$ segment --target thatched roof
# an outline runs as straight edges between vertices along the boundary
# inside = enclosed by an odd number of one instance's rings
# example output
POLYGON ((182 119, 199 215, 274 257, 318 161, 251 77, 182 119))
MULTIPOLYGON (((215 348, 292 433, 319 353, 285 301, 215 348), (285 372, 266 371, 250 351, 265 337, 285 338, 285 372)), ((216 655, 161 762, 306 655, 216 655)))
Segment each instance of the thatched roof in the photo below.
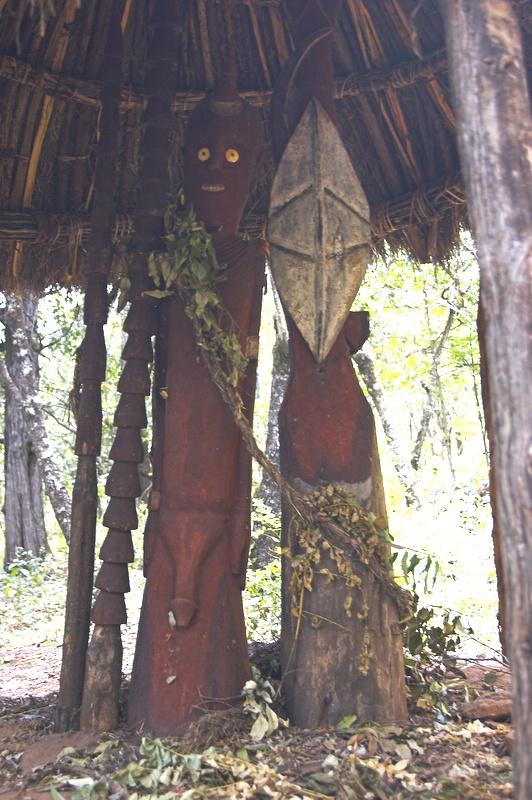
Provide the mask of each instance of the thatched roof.
MULTIPOLYGON (((43 0, 0 0, 0 285, 4 288, 80 282, 92 195, 103 52, 112 0, 54 0, 55 14, 43 0)), ((371 205, 375 244, 404 247, 421 260, 445 257, 456 242, 465 211, 442 25, 437 3, 414 0, 344 0, 335 47, 338 110, 343 135, 371 205)), ((249 99, 262 107, 267 131, 271 89, 293 46, 280 0, 176 0, 182 7, 179 89, 175 102, 176 115, 173 184, 178 187, 180 176, 180 145, 187 113, 213 84, 232 40, 238 43, 239 86, 249 99)), ((115 233, 118 240, 130 229, 135 197, 141 127, 143 68, 150 0, 125 0, 123 18, 125 40, 120 177, 115 233)), ((250 206, 246 224, 254 231, 261 230, 272 172, 271 160, 250 206)), ((527 64, 532 64, 532 14, 529 0, 514 0, 522 26, 527 64)))

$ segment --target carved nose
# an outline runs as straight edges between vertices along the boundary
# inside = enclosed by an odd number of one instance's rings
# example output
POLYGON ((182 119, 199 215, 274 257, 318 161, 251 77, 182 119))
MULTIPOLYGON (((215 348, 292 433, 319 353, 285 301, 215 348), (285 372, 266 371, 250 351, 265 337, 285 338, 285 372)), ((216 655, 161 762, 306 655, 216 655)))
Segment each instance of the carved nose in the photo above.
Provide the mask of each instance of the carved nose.
POLYGON ((210 171, 219 170, 223 163, 223 153, 221 153, 214 151, 211 156, 208 162, 208 168, 210 171))
POLYGON ((175 598, 170 601, 170 608, 172 611, 178 627, 188 627, 190 624, 194 616, 197 609, 197 604, 189 598, 175 598))

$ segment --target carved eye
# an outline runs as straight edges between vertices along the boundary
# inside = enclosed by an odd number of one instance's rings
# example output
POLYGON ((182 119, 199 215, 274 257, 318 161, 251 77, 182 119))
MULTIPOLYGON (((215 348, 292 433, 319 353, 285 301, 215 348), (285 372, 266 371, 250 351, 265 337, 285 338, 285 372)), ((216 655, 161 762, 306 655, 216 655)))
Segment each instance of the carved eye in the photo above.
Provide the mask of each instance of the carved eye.
POLYGON ((197 151, 197 157, 199 161, 203 162, 207 161, 210 157, 211 154, 209 148, 205 147, 202 148, 197 151))
POLYGON ((225 151, 225 158, 227 162, 232 163, 237 163, 241 157, 237 149, 230 148, 225 151))

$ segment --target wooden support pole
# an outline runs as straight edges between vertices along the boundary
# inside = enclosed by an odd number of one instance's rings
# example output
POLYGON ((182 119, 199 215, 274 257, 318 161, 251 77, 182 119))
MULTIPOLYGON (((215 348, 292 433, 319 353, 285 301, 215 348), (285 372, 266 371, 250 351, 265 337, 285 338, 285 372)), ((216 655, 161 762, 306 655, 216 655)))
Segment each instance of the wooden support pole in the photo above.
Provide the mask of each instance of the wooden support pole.
POLYGON ((94 564, 95 533, 97 509, 97 486, 96 463, 94 456, 79 456, 72 502, 71 535, 69 554, 67 598, 59 697, 56 713, 55 731, 60 732, 79 727, 79 711, 81 704, 86 651, 89 633, 94 564))
POLYGON ((531 334, 532 330, 532 119, 519 29, 511 0, 442 0, 459 136, 459 145, 471 219, 479 256, 482 300, 486 318, 486 349, 495 451, 496 502, 500 530, 505 581, 507 589, 507 629, 513 680, 513 719, 516 737, 513 753, 516 800, 532 798, 532 592, 532 418, 530 411, 532 392, 531 334))
MULTIPOLYGON (((335 87, 336 100, 365 93, 387 89, 399 90, 434 78, 436 74, 447 70, 447 62, 444 51, 438 50, 428 54, 422 59, 400 62, 384 69, 365 73, 359 72, 336 78, 335 87)), ((0 78, 16 83, 40 89, 48 95, 70 103, 100 108, 101 103, 101 84, 97 81, 77 78, 35 67, 12 56, 4 55, 0 59, 0 78)), ((205 97, 205 91, 198 90, 175 92, 173 99, 173 110, 177 112, 189 111, 205 97)), ((141 91, 124 87, 121 92, 120 105, 125 110, 143 108, 146 103, 146 96, 141 91)), ((271 90, 257 89, 250 89, 241 92, 241 96, 253 105, 267 106, 271 98, 271 90)))
POLYGON ((119 717, 119 709, 118 700, 121 682, 121 670, 123 651, 120 631, 120 627, 116 625, 107 626, 95 625, 87 654, 84 691, 81 713, 81 729, 85 731, 110 731, 118 727, 119 717))
POLYGON ((103 328, 107 318, 107 278, 112 260, 111 228, 116 184, 119 137, 119 98, 121 79, 122 38, 118 4, 114 6, 107 37, 102 96, 103 101, 95 178, 95 196, 91 217, 91 231, 85 291, 85 335, 79 356, 81 391, 78 415, 75 452, 78 456, 78 468, 73 495, 63 654, 56 722, 56 732, 79 726, 78 711, 81 706, 89 628, 90 607, 92 599, 97 500, 96 459, 101 449, 102 417, 101 384, 106 374, 106 352, 103 328))

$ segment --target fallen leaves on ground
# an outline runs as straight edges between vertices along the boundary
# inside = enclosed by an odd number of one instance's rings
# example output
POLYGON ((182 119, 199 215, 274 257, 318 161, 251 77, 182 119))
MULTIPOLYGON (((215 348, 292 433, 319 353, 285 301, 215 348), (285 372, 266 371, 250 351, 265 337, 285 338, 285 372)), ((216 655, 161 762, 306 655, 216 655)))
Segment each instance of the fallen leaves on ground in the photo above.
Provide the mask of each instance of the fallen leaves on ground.
POLYGON ((422 800, 494 800, 511 796, 510 762, 504 745, 510 729, 508 725, 475 721, 442 723, 419 716, 404 727, 358 724, 351 718, 334 730, 308 731, 293 729, 278 731, 267 741, 252 743, 248 733, 236 732, 232 739, 220 741, 198 753, 183 752, 183 740, 140 738, 125 732, 101 738, 97 744, 83 749, 65 747, 51 764, 36 765, 29 774, 21 775, 20 756, 6 749, 0 755, 0 763, 5 780, 10 786, 47 792, 55 800, 67 796, 73 800, 139 800, 143 798, 198 800, 205 798, 271 798, 275 800, 326 798, 373 800, 418 798, 422 800))

